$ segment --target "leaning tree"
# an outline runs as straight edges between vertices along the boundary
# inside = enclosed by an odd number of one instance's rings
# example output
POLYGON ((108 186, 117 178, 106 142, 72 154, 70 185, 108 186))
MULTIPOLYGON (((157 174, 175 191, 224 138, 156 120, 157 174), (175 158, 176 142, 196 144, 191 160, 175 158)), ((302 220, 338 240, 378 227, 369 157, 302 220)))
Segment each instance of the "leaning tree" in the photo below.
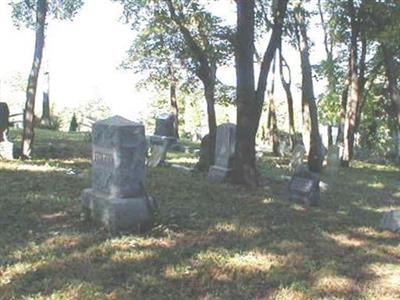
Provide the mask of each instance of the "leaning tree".
POLYGON ((23 127, 22 146, 22 158, 30 158, 31 156, 34 138, 34 124, 35 118, 34 114, 35 108, 35 100, 39 73, 42 61, 43 51, 45 43, 45 38, 46 22, 49 16, 59 20, 68 19, 72 19, 76 14, 78 10, 83 4, 83 0, 66 0, 62 1, 56 0, 15 0, 10 2, 12 9, 12 15, 15 25, 19 28, 23 26, 34 29, 36 33, 33 61, 26 90, 26 100, 23 127))

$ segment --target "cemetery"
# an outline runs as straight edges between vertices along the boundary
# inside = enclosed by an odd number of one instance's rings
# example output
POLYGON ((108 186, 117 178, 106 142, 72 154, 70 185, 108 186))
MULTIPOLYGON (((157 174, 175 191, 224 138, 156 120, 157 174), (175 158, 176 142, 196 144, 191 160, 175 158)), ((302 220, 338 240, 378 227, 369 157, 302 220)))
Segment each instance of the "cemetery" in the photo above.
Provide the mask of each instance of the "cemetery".
MULTIPOLYGON (((400 6, 396 4, 323 1, 309 6, 300 1, 277 0, 276 7, 267 1, 227 1, 211 7, 201 1, 180 2, 171 0, 158 2, 117 0, 105 8, 118 7, 137 38, 127 53, 134 65, 124 70, 144 77, 136 85, 153 93, 128 95, 134 104, 131 112, 126 101, 117 100, 123 85, 113 86, 112 103, 99 98, 84 103, 58 110, 57 90, 69 82, 51 81, 47 64, 40 66, 47 23, 79 18, 79 10, 102 2, 72 0, 67 3, 35 0, 32 7, 25 1, 11 1, 7 11, 15 22, 34 22, 36 34, 34 60, 21 105, 9 91, 18 85, 5 80, 0 95, 0 300, 23 299, 316 299, 400 299, 400 113, 397 71, 400 50, 386 39, 399 29, 400 6), (318 55, 308 47, 319 47, 327 57, 311 67, 308 55, 318 55), (236 76, 236 83, 230 85, 217 77, 217 66, 230 68, 229 72, 218 77, 236 76), (323 40, 307 41, 307 33, 313 24, 318 27, 323 40), (263 58, 254 52, 263 39, 270 42, 263 58), (235 30, 235 40, 230 47, 223 46, 230 31, 235 30), (222 22, 225 9, 235 17, 232 24, 222 22), (374 32, 371 20, 379 20, 383 36, 374 32), (391 24, 386 27, 377 12, 384 14, 391 24), (266 26, 271 35, 256 31, 258 26, 266 26), (287 55, 287 62, 282 54, 297 53, 296 62, 287 55), (346 34, 334 41, 335 29, 346 34), (351 28, 357 20, 362 34, 351 28), (337 7, 341 8, 342 19, 336 19, 337 7)), ((96 93, 101 94, 103 88, 95 87, 96 93)), ((77 90, 76 97, 85 90, 77 90)))

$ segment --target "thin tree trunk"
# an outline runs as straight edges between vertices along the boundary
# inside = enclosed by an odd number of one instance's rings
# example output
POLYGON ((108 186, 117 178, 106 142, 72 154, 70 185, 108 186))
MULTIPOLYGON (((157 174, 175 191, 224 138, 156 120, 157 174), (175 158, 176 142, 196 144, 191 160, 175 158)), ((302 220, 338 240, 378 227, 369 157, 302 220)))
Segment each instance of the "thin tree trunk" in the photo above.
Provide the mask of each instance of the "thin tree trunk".
POLYGON ((300 35, 300 42, 299 46, 301 57, 302 79, 302 98, 303 108, 307 118, 309 119, 310 137, 310 144, 308 158, 309 171, 320 173, 322 169, 323 156, 322 155, 322 143, 318 126, 318 115, 313 86, 312 71, 309 59, 309 42, 307 34, 304 12, 301 8, 295 15, 300 35))
POLYGON ((293 149, 294 146, 296 142, 295 137, 295 125, 294 118, 293 97, 291 91, 291 70, 289 66, 284 58, 282 52, 282 48, 280 44, 279 51, 279 58, 280 64, 279 62, 280 74, 281 82, 287 97, 288 114, 289 120, 289 133, 291 141, 291 148, 293 149), (286 81, 283 70, 283 66, 284 67, 288 70, 288 75, 289 77, 287 81, 286 81))
POLYGON ((349 90, 349 86, 351 74, 350 71, 348 77, 346 80, 344 88, 341 95, 341 101, 340 118, 340 122, 338 130, 338 133, 336 141, 336 145, 343 145, 344 141, 344 126, 346 118, 346 111, 348 96, 349 90))
POLYGON ((234 182, 250 186, 254 186, 258 184, 255 155, 255 138, 258 126, 254 126, 254 119, 256 116, 256 108, 257 106, 254 87, 255 86, 254 67, 253 61, 254 57, 254 27, 255 23, 254 16, 255 3, 254 0, 237 0, 237 40, 235 57, 236 61, 237 93, 237 123, 236 140, 235 155, 232 178, 234 182))
POLYGON ((264 54, 263 59, 261 63, 260 71, 257 84, 256 97, 257 108, 256 113, 254 120, 254 126, 257 131, 259 124, 263 108, 268 77, 272 62, 275 56, 277 50, 281 43, 281 39, 284 20, 286 15, 288 0, 278 0, 276 5, 276 9, 274 15, 274 24, 272 30, 271 37, 267 48, 264 54))
POLYGON ((45 37, 45 25, 47 9, 47 0, 37 0, 36 15, 36 36, 34 56, 31 72, 29 76, 26 94, 27 98, 26 100, 23 129, 22 144, 22 158, 30 158, 31 156, 34 138, 34 117, 35 101, 39 72, 42 59, 45 37))
POLYGON ((382 44, 381 46, 383 51, 385 62, 386 71, 386 75, 388 80, 388 87, 389 95, 393 104, 396 109, 396 114, 395 112, 397 124, 396 133, 396 146, 397 150, 396 156, 396 160, 400 162, 400 91, 397 82, 398 72, 398 68, 397 63, 395 59, 393 49, 389 46, 382 44))
POLYGON ((178 140, 179 138, 179 111, 177 99, 176 90, 176 81, 174 80, 172 80, 170 84, 170 105, 172 110, 175 117, 174 122, 175 136, 178 140))
POLYGON ((344 129, 344 145, 342 159, 342 166, 349 167, 353 156, 354 138, 356 126, 357 114, 357 109, 359 106, 360 101, 359 84, 359 80, 357 66, 358 48, 357 41, 359 32, 353 0, 348 0, 350 19, 351 17, 351 34, 350 57, 350 68, 351 76, 349 96, 348 98, 346 110, 346 117, 344 129))
POLYGON ((268 94, 269 94, 269 112, 268 123, 269 135, 272 136, 273 152, 274 156, 280 156, 280 148, 279 141, 278 126, 277 122, 276 109, 274 96, 275 92, 275 85, 276 63, 276 57, 273 64, 272 71, 271 88, 268 94))
POLYGON ((208 122, 209 132, 210 144, 209 142, 210 165, 213 165, 215 161, 215 151, 216 141, 217 125, 216 121, 215 102, 215 84, 216 83, 213 82, 209 83, 204 83, 206 103, 207 103, 207 110, 208 122))
POLYGON ((332 129, 332 125, 328 125, 327 129, 328 133, 327 131, 328 135, 328 145, 329 147, 333 145, 333 140, 332 129))

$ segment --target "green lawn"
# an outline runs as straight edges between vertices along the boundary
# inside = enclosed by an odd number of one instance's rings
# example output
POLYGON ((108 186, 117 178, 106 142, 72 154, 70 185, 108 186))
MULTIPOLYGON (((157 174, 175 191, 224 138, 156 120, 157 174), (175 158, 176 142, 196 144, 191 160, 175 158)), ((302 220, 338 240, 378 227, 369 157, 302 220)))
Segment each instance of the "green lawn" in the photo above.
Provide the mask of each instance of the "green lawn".
MULTIPOLYGON (((39 130, 37 134, 37 146, 34 160, 27 162, 0 162, 0 299, 299 299, 400 299, 400 235, 379 230, 379 221, 383 212, 393 209, 400 209, 400 171, 398 167, 369 164, 356 162, 353 169, 341 170, 339 176, 322 178, 329 186, 329 190, 323 193, 321 204, 311 209, 287 201, 287 184, 279 178, 287 171, 287 160, 265 157, 260 166, 264 179, 264 187, 251 191, 227 184, 209 182, 204 174, 189 174, 166 167, 149 170, 147 185, 150 193, 161 201, 156 227, 145 235, 129 235, 110 237, 104 230, 82 221, 79 196, 83 189, 90 186, 90 147, 88 137, 83 134, 62 134, 39 130)), ((169 157, 171 162, 189 165, 196 163, 194 154, 174 154, 169 157)))

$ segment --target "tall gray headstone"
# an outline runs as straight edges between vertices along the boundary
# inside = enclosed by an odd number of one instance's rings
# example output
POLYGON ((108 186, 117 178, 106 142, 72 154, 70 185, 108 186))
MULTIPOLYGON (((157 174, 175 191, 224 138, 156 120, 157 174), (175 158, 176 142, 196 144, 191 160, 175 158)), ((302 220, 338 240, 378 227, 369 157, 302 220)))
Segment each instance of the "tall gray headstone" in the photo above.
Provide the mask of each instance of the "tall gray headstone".
POLYGON ((294 148, 292 157, 289 165, 289 169, 290 173, 294 174, 295 173, 303 167, 303 162, 306 151, 305 147, 302 145, 299 144, 294 147, 294 148))
POLYGON ((175 137, 175 115, 173 114, 162 114, 156 118, 156 124, 155 131, 154 135, 158 136, 175 137))
POLYGON ((82 197, 84 207, 90 218, 104 225, 112 232, 121 231, 143 231, 151 225, 154 206, 144 189, 145 173, 145 157, 146 147, 145 130, 143 125, 129 121, 119 116, 115 116, 108 119, 97 122, 93 125, 92 140, 92 188, 84 190, 82 197))
POLYGON ((7 103, 3 102, 0 102, 0 142, 1 142, 7 139, 6 134, 7 131, 9 127, 9 114, 10 116, 9 109, 7 103))
POLYGON ((209 172, 208 174, 209 178, 217 180, 222 180, 228 177, 230 174, 232 166, 231 165, 233 156, 235 151, 236 137, 236 124, 227 123, 221 125, 217 127, 216 143, 215 152, 215 164, 209 168, 209 172))
POLYGON ((9 109, 7 103, 4 102, 0 102, 0 158, 5 159, 12 160, 13 158, 13 143, 9 142, 7 136, 8 129, 9 127, 9 114, 10 116, 9 109))

